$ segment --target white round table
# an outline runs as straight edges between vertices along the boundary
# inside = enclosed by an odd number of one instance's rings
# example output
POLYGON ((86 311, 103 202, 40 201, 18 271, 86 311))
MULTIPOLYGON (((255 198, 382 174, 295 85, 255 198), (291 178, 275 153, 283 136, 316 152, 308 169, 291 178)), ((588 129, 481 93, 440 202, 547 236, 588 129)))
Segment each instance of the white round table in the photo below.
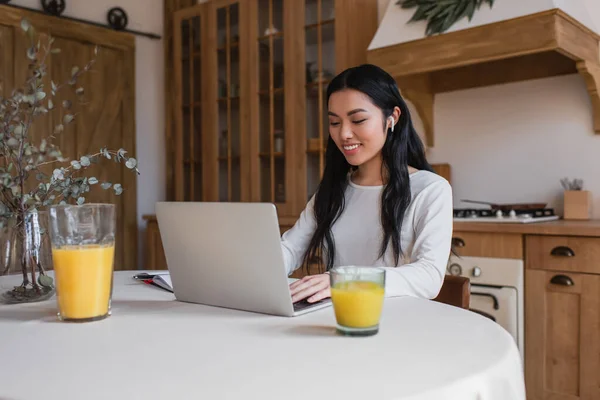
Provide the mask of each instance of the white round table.
MULTIPOLYGON (((179 302, 169 292, 132 280, 133 271, 116 272, 111 317, 102 321, 80 324, 57 322, 55 299, 28 305, 0 305, 0 399, 20 400, 173 399, 316 399, 507 400, 525 399, 522 364, 516 345, 510 335, 497 324, 475 313, 435 302, 406 297, 386 299, 379 334, 371 337, 343 337, 335 334, 333 309, 328 308, 293 318, 279 317, 179 302)), ((19 276, 0 277, 0 288, 20 283, 19 276)))

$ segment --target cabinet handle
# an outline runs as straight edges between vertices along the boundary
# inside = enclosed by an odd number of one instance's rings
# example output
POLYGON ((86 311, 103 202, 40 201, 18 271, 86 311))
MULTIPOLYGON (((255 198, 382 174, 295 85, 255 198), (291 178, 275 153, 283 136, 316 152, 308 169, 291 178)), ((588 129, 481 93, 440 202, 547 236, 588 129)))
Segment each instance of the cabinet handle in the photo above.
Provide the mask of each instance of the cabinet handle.
POLYGON ((551 252, 551 255, 556 256, 567 257, 571 257, 575 256, 575 255, 574 251, 570 248, 566 246, 558 246, 554 248, 553 248, 551 252))
POLYGON ((573 280, 569 277, 565 275, 555 275, 550 281, 550 283, 558 285, 567 286, 574 286, 574 284, 573 280))
POLYGON ((453 237, 452 240, 452 245, 455 247, 464 247, 465 245, 465 243, 463 239, 458 237, 453 237))

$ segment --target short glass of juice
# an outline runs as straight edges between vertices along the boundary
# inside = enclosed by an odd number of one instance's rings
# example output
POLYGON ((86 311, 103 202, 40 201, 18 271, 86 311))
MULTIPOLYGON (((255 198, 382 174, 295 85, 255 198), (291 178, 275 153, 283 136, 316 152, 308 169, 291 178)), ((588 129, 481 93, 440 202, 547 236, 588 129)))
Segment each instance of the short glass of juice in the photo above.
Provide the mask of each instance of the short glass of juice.
POLYGON ((343 335, 354 336, 369 336, 377 334, 384 301, 385 287, 385 270, 377 267, 364 267, 347 266, 333 268, 330 272, 331 297, 337 325, 337 331, 343 335))
POLYGON ((87 322, 101 320, 109 316, 111 311, 111 305, 115 241, 116 210, 114 204, 85 204, 83 205, 57 205, 50 208, 49 228, 52 250, 58 308, 58 317, 61 321, 80 322, 87 322))

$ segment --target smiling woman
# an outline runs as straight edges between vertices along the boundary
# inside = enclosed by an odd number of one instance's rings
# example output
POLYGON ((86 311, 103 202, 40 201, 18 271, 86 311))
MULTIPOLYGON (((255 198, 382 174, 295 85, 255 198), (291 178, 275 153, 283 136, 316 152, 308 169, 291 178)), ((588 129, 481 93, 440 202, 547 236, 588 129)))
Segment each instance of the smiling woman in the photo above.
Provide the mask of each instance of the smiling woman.
MULTIPOLYGON (((386 269, 386 296, 406 295, 434 299, 441 287, 450 250, 452 227, 452 193, 449 183, 443 178, 435 174, 426 159, 424 147, 413 126, 409 111, 393 78, 380 68, 372 65, 363 65, 346 70, 333 79, 328 88, 327 93, 330 138, 327 145, 325 170, 316 194, 311 198, 296 224, 282 236, 282 244, 288 275, 321 252, 326 271, 336 266, 352 265, 382 267, 386 269)), ((329 274, 308 275, 290 286, 293 301, 307 300, 313 302, 330 296, 329 274)))

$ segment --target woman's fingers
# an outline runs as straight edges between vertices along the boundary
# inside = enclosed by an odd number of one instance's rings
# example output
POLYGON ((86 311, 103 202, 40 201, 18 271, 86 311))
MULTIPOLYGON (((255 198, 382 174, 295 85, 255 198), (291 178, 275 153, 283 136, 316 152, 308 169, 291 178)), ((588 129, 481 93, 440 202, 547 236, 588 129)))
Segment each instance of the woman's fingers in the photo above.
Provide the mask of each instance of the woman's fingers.
POLYGON ((318 278, 318 275, 312 275, 310 276, 306 276, 301 279, 290 284, 290 290, 292 294, 292 295, 297 292, 306 288, 314 284, 314 280, 318 278))
POLYGON ((323 299, 331 297, 331 294, 329 286, 327 288, 320 291, 315 294, 307 299, 307 301, 311 303, 319 301, 323 299))
POLYGON ((292 301, 296 302, 318 294, 322 298, 326 297, 329 291, 329 275, 323 274, 321 275, 307 276, 298 281, 295 282, 290 285, 290 290, 292 297, 292 301), (323 294, 319 293, 323 291, 323 294))

